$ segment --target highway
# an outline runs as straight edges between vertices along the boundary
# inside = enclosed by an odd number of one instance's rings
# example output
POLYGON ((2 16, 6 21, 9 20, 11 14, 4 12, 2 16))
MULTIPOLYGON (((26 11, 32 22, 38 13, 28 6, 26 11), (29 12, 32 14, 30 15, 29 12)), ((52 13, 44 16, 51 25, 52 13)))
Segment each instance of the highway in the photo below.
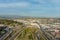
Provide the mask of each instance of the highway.
POLYGON ((44 32, 45 34, 49 40, 55 40, 54 36, 51 34, 45 31, 44 32))
POLYGON ((21 32, 16 36, 14 40, 16 40, 21 34, 24 30, 21 30, 23 31, 19 31, 21 32))
POLYGON ((37 40, 49 40, 41 33, 43 32, 40 32, 35 34, 37 38, 37 40))
POLYGON ((0 40, 5 40, 12 32, 11 28, 7 33, 0 38, 0 40))
POLYGON ((9 40, 14 40, 17 36, 18 35, 19 35, 21 31, 23 31, 25 27, 21 28, 23 29, 17 31, 9 40))
POLYGON ((37 23, 39 25, 40 29, 40 35, 41 33, 40 37, 42 34, 43 38, 43 39, 48 40, 54 40, 54 37, 50 34, 42 29, 41 25, 37 22, 34 23, 37 23))
MULTIPOLYGON (((49 33, 42 29, 41 25, 39 24, 41 23, 35 22, 39 27, 40 28, 39 32, 36 32, 35 35, 37 39, 38 40, 42 40, 40 39, 45 40, 54 40, 54 37, 49 33)), ((13 35, 12 36, 12 37, 8 39, 10 40, 16 40, 20 34, 24 31, 25 27, 23 27, 23 28, 19 30, 13 35)), ((0 40, 4 40, 8 38, 7 37, 12 33, 12 30, 11 30, 8 32, 0 38, 0 40)))
MULTIPOLYGON (((36 33, 36 35, 35 33, 37 40, 43 39, 41 40, 54 40, 54 37, 49 33, 43 30, 41 26, 37 21, 36 24, 38 24, 40 28, 39 33, 40 34, 36 33)), ((25 28, 22 28, 22 29, 17 31, 9 40, 16 40, 17 38, 24 30, 22 30, 25 28)))

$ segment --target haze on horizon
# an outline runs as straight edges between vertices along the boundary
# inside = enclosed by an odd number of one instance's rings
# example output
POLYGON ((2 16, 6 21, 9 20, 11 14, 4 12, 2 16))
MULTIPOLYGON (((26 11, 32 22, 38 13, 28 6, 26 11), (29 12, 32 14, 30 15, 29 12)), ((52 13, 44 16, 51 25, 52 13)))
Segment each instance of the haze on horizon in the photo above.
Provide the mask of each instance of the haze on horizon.
POLYGON ((18 15, 25 16, 29 16, 42 17, 60 17, 60 0, 0 0, 0 15, 18 15))

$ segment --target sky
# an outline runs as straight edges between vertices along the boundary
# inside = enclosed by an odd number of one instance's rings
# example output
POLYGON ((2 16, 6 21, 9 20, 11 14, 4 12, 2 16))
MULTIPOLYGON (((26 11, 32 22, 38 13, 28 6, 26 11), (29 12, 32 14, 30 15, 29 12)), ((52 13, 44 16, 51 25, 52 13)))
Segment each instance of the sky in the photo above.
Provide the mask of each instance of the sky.
POLYGON ((0 0, 0 15, 14 15, 27 16, 32 16, 35 17, 33 16, 38 17, 60 17, 60 0, 0 0))

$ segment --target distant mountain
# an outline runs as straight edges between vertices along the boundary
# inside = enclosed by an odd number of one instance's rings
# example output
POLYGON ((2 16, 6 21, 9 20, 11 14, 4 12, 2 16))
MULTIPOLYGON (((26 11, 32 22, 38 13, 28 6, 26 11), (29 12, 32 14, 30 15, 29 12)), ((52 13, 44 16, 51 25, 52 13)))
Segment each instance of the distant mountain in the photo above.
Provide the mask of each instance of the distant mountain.
POLYGON ((30 16, 25 16, 13 15, 0 15, 1 18, 33 18, 30 16))
POLYGON ((23 16, 13 15, 0 15, 0 17, 5 18, 21 18, 23 16))
POLYGON ((13 15, 0 15, 1 18, 10 18, 8 19, 13 18, 55 18, 53 17, 35 17, 29 16, 25 16, 13 15))

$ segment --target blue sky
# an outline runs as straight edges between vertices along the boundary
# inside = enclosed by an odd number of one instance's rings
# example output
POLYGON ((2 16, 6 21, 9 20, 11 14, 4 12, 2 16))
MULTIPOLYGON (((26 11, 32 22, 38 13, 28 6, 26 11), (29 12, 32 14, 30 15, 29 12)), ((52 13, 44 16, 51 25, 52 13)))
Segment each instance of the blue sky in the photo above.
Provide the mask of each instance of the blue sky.
POLYGON ((18 15, 25 16, 29 16, 42 17, 60 17, 60 0, 0 0, 0 15, 18 15))

